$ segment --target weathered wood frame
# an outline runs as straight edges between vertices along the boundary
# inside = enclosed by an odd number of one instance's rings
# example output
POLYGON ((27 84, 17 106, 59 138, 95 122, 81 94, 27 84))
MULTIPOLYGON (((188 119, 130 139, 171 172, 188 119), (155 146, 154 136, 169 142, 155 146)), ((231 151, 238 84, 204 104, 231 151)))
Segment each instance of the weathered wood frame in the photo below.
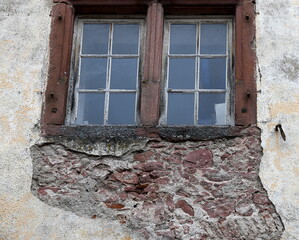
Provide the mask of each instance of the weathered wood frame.
POLYGON ((141 82, 140 113, 140 125, 145 126, 156 126, 159 120, 160 88, 162 71, 163 25, 164 14, 173 15, 235 15, 235 58, 233 61, 235 72, 234 80, 235 82, 235 125, 247 125, 256 123, 256 95, 255 72, 255 52, 254 48, 255 38, 255 2, 251 0, 135 0, 53 0, 54 4, 51 15, 52 21, 50 39, 50 62, 47 87, 45 94, 45 102, 42 119, 42 125, 44 133, 51 132, 53 128, 65 125, 67 96, 69 81, 70 63, 71 57, 74 20, 76 14, 147 14, 147 27, 146 46, 144 61, 143 78, 141 82))

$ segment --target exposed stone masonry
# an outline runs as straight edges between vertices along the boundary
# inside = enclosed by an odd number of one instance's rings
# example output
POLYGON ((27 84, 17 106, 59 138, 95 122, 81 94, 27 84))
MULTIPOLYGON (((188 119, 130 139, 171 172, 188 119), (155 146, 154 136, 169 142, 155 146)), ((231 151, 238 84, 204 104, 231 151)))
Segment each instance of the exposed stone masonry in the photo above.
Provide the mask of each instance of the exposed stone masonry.
MULTIPOLYGON (((252 127, 240 136, 229 139, 224 138, 202 141, 170 142, 154 136, 143 140, 144 144, 123 150, 121 154, 114 154, 106 149, 106 154, 91 155, 70 147, 62 142, 52 143, 47 141, 35 146, 31 149, 34 162, 34 170, 32 186, 33 193, 40 199, 48 204, 74 212, 79 215, 94 218, 107 218, 115 220, 139 232, 142 239, 172 239, 193 240, 216 239, 242 239, 246 240, 267 239, 272 240, 279 239, 282 234, 283 226, 258 177, 259 166, 262 154, 259 129, 252 127)), ((107 142, 100 146, 108 146, 107 142)))

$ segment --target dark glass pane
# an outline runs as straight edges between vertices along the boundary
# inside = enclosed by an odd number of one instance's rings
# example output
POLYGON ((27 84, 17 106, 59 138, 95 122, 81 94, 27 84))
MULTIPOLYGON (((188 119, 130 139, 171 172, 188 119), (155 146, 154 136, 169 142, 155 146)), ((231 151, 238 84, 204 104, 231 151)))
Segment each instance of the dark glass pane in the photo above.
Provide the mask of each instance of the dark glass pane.
POLYGON ((225 97, 225 93, 200 93, 199 98, 199 124, 202 125, 225 125, 226 123, 226 108, 225 97))
POLYGON ((195 58, 170 58, 169 61, 169 88, 176 89, 194 89, 195 87, 195 58))
POLYGON ((168 97, 168 104, 167 123, 170 125, 193 125, 194 123, 194 94, 176 93, 170 93, 168 97))
POLYGON ((226 54, 226 45, 227 39, 226 41, 227 29, 227 24, 201 24, 201 53, 204 54, 226 54))
POLYGON ((204 58, 200 58, 200 88, 203 89, 226 89, 226 58, 212 58, 208 59, 204 58))
POLYGON ((136 58, 113 58, 112 60, 111 73, 111 79, 110 88, 113 89, 136 89, 137 71, 137 65, 138 59, 136 58))
POLYGON ((79 93, 79 98, 77 115, 76 124, 103 124, 104 114, 104 106, 105 94, 103 93, 79 93))
POLYGON ((106 77, 107 63, 107 59, 105 58, 81 58, 80 82, 79 87, 79 88, 84 89, 94 89, 105 88, 106 86, 106 77))
POLYGON ((170 53, 173 54, 195 54, 196 52, 196 25, 194 24, 171 24, 170 33, 170 53))
POLYGON ((82 53, 85 54, 106 54, 108 53, 108 49, 109 29, 109 24, 84 24, 83 27, 83 34, 82 53))
POLYGON ((134 93, 110 93, 109 111, 108 118, 108 124, 119 125, 131 125, 135 124, 135 98, 136 94, 134 93))
POLYGON ((139 36, 139 24, 114 24, 113 33, 113 41, 112 50, 113 54, 138 54, 139 36))

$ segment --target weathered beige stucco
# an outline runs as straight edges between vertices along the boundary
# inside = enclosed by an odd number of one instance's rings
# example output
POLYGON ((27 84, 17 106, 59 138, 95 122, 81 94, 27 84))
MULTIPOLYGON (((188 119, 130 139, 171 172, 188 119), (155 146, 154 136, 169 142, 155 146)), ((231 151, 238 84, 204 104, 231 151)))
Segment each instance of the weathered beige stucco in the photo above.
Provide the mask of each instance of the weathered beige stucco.
POLYGON ((261 69, 257 79, 258 91, 258 124, 262 131, 262 145, 264 152, 260 172, 261 179, 269 195, 282 219, 286 229, 282 239, 288 240, 299 239, 299 147, 299 79, 299 0, 293 0, 281 1, 273 0, 258 1, 257 8, 257 46, 258 68, 261 69), (281 123, 286 135, 287 140, 284 142, 280 135, 274 130, 275 125, 281 123))
MULTIPOLYGON (((139 239, 134 234, 117 222, 111 222, 101 219, 83 218, 71 213, 46 205, 31 194, 32 160, 30 156, 29 148, 40 139, 39 125, 48 66, 48 40, 50 29, 50 18, 51 0, 0 0, 0 136, 0 239, 6 240, 47 239, 75 239, 128 240, 139 239)), ((286 228, 283 239, 288 240, 299 239, 299 96, 299 0, 257 0, 257 40, 256 44, 258 58, 257 71, 258 97, 258 125, 262 130, 262 144, 264 151, 260 173, 261 179, 280 215, 286 228), (282 123, 287 138, 285 142, 274 130, 275 124, 282 123)))

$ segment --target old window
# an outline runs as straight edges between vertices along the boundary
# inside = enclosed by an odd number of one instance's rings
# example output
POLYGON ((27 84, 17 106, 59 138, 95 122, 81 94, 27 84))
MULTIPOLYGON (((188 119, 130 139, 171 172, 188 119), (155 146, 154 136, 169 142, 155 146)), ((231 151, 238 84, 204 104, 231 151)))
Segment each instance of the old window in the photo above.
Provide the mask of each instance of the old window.
POLYGON ((165 95, 165 108, 160 122, 163 124, 176 125, 228 125, 233 123, 231 110, 233 109, 231 95, 232 83, 231 59, 232 41, 232 19, 222 17, 218 19, 176 19, 166 20, 164 45, 165 51, 165 77, 166 79, 164 87, 165 95))
POLYGON ((75 39, 74 50, 78 53, 74 56, 75 68, 72 72, 72 76, 73 80, 70 90, 74 89, 75 91, 73 95, 74 99, 69 100, 75 103, 70 121, 70 124, 109 125, 135 125, 137 116, 138 87, 139 83, 138 78, 140 69, 141 51, 141 42, 143 34, 144 24, 144 20, 134 20, 130 19, 122 20, 100 19, 102 20, 79 18, 75 30, 77 35, 75 39), (76 84, 73 88, 72 84, 76 84))
MULTIPOLYGON (((165 63, 163 68, 165 73, 162 78, 163 88, 161 93, 165 92, 165 100, 160 107, 165 110, 161 117, 160 123, 172 125, 225 125, 230 124, 231 81, 232 77, 230 65, 232 43, 231 20, 222 18, 216 19, 191 19, 187 20, 179 19, 165 21, 164 35, 165 63)), ((137 124, 138 112, 137 105, 139 80, 138 76, 142 76, 143 72, 140 68, 143 36, 143 20, 125 19, 121 20, 101 19, 102 20, 78 18, 75 28, 76 34, 74 49, 76 54, 73 58, 75 68, 72 72, 72 78, 70 90, 74 89, 73 97, 70 101, 75 102, 69 124, 88 125, 132 125, 137 124)))
POLYGON ((50 40, 50 66, 43 120, 45 132, 60 126, 71 125, 123 125, 146 126, 171 125, 243 125, 256 122, 256 98, 254 77, 255 73, 254 40, 254 2, 241 0, 188 0, 160 1, 144 0, 112 1, 54 0, 55 4, 52 13, 52 28, 50 40), (72 50, 73 37, 78 47, 72 50), (76 61, 71 62, 72 51, 76 61), (94 41, 97 36, 100 36, 95 46, 94 41), (69 109, 72 114, 66 114, 69 109), (123 47, 126 43, 131 46, 123 47), (72 68, 73 74, 69 76, 72 68))

